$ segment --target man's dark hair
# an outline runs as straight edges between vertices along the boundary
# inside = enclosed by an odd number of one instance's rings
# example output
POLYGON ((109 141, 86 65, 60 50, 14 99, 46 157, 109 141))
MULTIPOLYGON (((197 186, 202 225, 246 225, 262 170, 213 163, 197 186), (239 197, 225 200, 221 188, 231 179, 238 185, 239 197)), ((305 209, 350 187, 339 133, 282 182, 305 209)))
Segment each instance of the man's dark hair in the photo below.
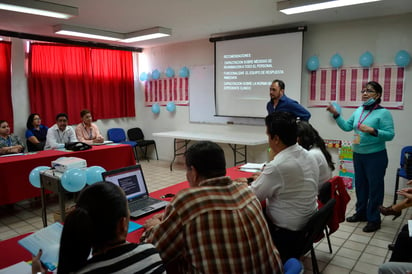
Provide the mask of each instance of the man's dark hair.
POLYGON ((272 139, 276 134, 286 146, 294 145, 297 141, 297 129, 296 118, 291 113, 285 112, 274 112, 265 117, 265 122, 267 129, 267 131, 272 139))
POLYGON ((185 153, 186 165, 189 168, 193 166, 197 171, 199 175, 207 179, 226 175, 226 165, 224 152, 220 146, 213 142, 207 141, 201 141, 189 147, 185 153))
POLYGON ((68 121, 68 115, 65 113, 60 113, 56 115, 56 121, 61 117, 65 117, 68 121))
POLYGON ((277 79, 273 81, 272 84, 277 83, 278 83, 278 86, 282 89, 284 90, 285 88, 285 83, 281 80, 277 79))
POLYGON ((80 116, 82 119, 84 115, 85 116, 87 114, 91 113, 90 110, 86 109, 84 109, 80 112, 80 116))

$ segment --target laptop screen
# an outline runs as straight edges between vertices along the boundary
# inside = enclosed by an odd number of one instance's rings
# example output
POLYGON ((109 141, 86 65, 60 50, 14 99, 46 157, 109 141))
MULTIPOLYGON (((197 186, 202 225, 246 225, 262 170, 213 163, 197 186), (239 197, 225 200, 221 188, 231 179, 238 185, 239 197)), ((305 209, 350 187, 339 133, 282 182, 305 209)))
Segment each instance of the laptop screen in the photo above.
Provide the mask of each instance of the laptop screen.
POLYGON ((121 187, 125 193, 128 200, 148 194, 142 170, 140 165, 134 165, 136 166, 131 166, 119 169, 109 171, 102 174, 103 180, 109 182, 113 183, 121 187))

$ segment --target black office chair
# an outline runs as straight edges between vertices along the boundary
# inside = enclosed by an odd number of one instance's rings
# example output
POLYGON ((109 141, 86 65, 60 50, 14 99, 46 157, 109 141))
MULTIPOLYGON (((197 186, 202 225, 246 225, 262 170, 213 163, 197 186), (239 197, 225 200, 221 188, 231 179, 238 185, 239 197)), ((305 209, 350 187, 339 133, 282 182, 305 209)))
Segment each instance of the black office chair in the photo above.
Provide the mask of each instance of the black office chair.
POLYGON ((402 148, 400 158, 400 166, 401 167, 397 168, 395 185, 394 196, 393 204, 396 204, 398 196, 397 191, 399 187, 399 179, 400 177, 404 178, 408 180, 412 179, 412 146, 406 146, 402 148))
MULTIPOLYGON (((140 128, 136 127, 137 128, 132 128, 127 131, 128 139, 137 143, 137 147, 139 147, 142 153, 149 162, 149 160, 147 157, 147 147, 153 144, 156 155, 157 160, 159 160, 155 141, 153 140, 146 140, 145 141, 143 132, 140 128)), ((137 159, 139 163, 139 159, 136 153, 137 159)))
POLYGON ((323 232, 325 228, 333 213, 334 208, 336 200, 332 198, 310 218, 302 231, 304 232, 304 244, 300 253, 302 257, 304 255, 310 251, 311 253, 312 269, 314 274, 320 273, 313 244, 315 242, 320 240, 324 236, 323 232))
MULTIPOLYGON (((318 200, 323 204, 326 204, 331 198, 332 184, 328 181, 324 183, 319 190, 318 196, 318 200)), ((324 230, 327 240, 330 253, 332 253, 332 248, 329 235, 329 230, 326 225, 324 230)))

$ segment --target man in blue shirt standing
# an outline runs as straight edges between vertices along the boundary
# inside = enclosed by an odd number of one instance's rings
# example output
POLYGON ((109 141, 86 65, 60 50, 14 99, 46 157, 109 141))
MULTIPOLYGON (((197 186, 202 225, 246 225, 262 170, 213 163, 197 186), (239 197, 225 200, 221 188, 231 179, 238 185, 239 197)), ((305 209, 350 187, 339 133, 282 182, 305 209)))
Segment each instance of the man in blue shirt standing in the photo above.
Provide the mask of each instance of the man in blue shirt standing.
POLYGON ((272 82, 270 89, 270 96, 271 100, 268 102, 266 107, 269 114, 280 111, 292 113, 295 117, 301 120, 308 121, 312 115, 307 110, 296 101, 292 99, 287 97, 284 93, 285 85, 283 81, 277 79, 272 82))

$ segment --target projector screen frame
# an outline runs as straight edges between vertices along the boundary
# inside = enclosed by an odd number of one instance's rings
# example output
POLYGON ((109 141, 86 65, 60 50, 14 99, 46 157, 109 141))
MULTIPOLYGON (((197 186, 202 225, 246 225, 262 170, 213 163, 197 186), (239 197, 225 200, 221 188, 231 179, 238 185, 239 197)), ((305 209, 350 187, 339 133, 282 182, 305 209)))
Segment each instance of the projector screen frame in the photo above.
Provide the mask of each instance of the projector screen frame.
MULTIPOLYGON (((300 51, 301 49, 303 52, 303 33, 307 30, 307 26, 293 26, 295 27, 290 27, 271 29, 262 29, 242 32, 240 31, 226 34, 216 35, 210 38, 209 41, 214 43, 214 98, 214 107, 215 111, 214 116, 222 117, 245 118, 260 119, 262 118, 264 106, 263 105, 262 109, 259 114, 255 113, 242 113, 239 115, 236 114, 237 111, 226 111, 230 113, 222 113, 219 111, 217 99, 219 97, 217 91, 222 92, 222 77, 224 76, 219 76, 219 82, 217 76, 221 74, 224 70, 220 66, 218 69, 218 62, 220 65, 222 61, 219 61, 218 56, 222 55, 222 52, 218 55, 219 50, 217 50, 218 43, 223 41, 223 45, 226 41, 233 40, 240 40, 250 38, 255 38, 280 35, 285 34, 298 32, 302 34, 300 37, 301 45, 300 51), (250 116, 246 116, 243 114, 250 114, 250 116)), ((292 74, 299 73, 299 80, 300 78, 303 64, 302 55, 300 55, 298 62, 298 67, 294 67, 296 68, 291 70, 296 72, 292 74)), ((293 91, 299 91, 299 94, 292 94, 292 98, 300 102, 300 84, 297 88, 295 84, 293 91)), ((257 100, 261 101, 263 99, 260 94, 259 97, 261 99, 251 97, 250 100, 257 100)), ((284 80, 281 74, 279 77, 275 77, 269 81, 276 79, 284 80)), ((226 90, 226 85, 231 83, 224 83, 226 90)), ((252 83, 254 86, 253 82, 242 82, 245 83, 252 83)), ((256 91, 256 87, 251 89, 256 91)), ((234 83, 235 85, 239 85, 239 83, 234 83)), ((262 86, 263 82, 258 85, 262 86)), ((246 87, 244 88, 250 89, 250 87, 246 87)), ((286 94, 288 94, 287 89, 286 90, 286 94)), ((268 78, 264 81, 267 82, 268 78)), ((284 36, 285 38, 290 36, 284 36)), ((270 84, 268 81, 268 87, 270 84)), ((245 107, 244 103, 242 107, 245 107)), ((228 51, 224 50, 223 52, 228 51)), ((240 87, 241 89, 244 87, 240 87)), ((271 60, 273 59, 266 59, 271 60)))

